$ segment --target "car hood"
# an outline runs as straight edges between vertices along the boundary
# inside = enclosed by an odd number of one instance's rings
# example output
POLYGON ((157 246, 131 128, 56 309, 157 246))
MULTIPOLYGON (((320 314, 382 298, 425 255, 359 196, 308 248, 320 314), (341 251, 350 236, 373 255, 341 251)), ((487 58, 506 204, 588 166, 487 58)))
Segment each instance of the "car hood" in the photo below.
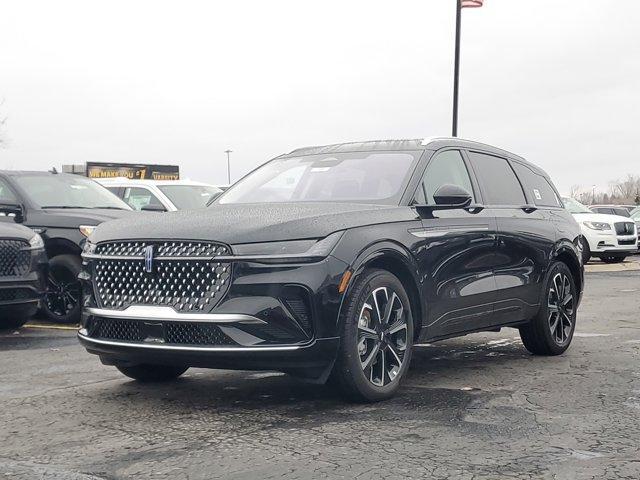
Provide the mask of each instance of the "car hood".
POLYGON ((29 241, 35 236, 35 232, 29 228, 19 224, 16 224, 12 218, 3 217, 0 221, 0 238, 5 238, 20 239, 29 241))
MULTIPOLYGON (((129 210, 101 209, 64 209, 49 208, 39 211, 43 214, 40 218, 44 223, 38 226, 65 228, 76 228, 82 225, 97 225, 106 221, 125 217, 138 214, 136 212, 129 210)), ((27 224, 29 224, 29 216, 27 216, 27 224)))
POLYGON ((592 213, 580 213, 578 214, 573 214, 574 217, 579 223, 584 221, 609 223, 611 224, 621 222, 633 222, 633 219, 621 216, 608 214, 592 213))
POLYGON ((408 221, 418 218, 416 212, 408 207, 355 204, 321 203, 263 203, 261 204, 216 204, 203 210, 190 210, 162 213, 145 213, 130 219, 122 219, 104 223, 94 231, 90 238, 95 243, 106 241, 130 239, 184 239, 217 241, 229 244, 249 243, 300 239, 321 238, 337 231, 378 223, 408 221))

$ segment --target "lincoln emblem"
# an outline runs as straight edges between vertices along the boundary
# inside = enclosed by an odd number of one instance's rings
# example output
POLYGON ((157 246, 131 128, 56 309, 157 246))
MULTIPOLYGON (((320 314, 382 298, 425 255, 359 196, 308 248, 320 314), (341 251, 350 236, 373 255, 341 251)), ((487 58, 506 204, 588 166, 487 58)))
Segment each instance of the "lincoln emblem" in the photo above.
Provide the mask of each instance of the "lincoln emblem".
POLYGON ((145 270, 147 273, 151 273, 153 269, 153 245, 149 245, 145 247, 145 254, 144 258, 145 262, 145 270))

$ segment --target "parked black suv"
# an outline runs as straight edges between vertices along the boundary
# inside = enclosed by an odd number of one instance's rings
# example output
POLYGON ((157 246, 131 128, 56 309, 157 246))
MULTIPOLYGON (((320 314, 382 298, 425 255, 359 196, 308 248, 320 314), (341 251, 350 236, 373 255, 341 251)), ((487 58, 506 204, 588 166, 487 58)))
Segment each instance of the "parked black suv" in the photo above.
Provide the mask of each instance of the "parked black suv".
POLYGON ((87 349, 135 380, 164 380, 179 376, 190 366, 219 368, 274 369, 323 383, 330 376, 350 397, 371 402, 392 396, 408 368, 414 344, 505 327, 518 327, 525 347, 536 355, 559 355, 571 342, 583 285, 583 268, 577 246, 580 230, 545 173, 514 154, 482 144, 455 139, 432 139, 356 143, 299 149, 268 162, 231 187, 207 210, 165 213, 160 222, 151 217, 118 220, 103 224, 92 234, 84 249, 84 312, 79 337, 87 349))
MULTIPOLYGON (((46 276, 47 260, 42 238, 31 229, 14 223, 2 222, 0 226, 0 329, 18 328, 28 321, 36 312, 46 287, 46 276)), ((20 219, 21 210, 16 205, 0 205, 0 213, 20 219)))
MULTIPOLYGON (((42 306, 42 311, 50 321, 61 323, 77 323, 80 319, 80 284, 77 277, 81 269, 81 250, 87 235, 101 222, 131 213, 131 208, 95 181, 75 175, 46 172, 14 171, 0 171, 0 203, 9 204, 18 204, 21 208, 21 221, 42 236, 49 259, 48 287, 42 306)), ((6 221, 13 222, 9 217, 6 221)))

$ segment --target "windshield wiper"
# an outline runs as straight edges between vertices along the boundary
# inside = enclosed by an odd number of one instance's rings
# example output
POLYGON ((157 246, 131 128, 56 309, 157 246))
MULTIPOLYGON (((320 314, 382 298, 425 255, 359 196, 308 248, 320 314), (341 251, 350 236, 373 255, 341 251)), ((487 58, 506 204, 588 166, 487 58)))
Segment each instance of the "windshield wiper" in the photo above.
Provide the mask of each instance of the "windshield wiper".
POLYGON ((59 205, 46 205, 39 208, 46 209, 110 209, 125 210, 127 209, 122 207, 108 206, 81 206, 59 205))
POLYGON ((92 207, 79 206, 61 205, 48 205, 46 206, 42 206, 39 208, 46 209, 50 208, 61 209, 87 209, 92 207))

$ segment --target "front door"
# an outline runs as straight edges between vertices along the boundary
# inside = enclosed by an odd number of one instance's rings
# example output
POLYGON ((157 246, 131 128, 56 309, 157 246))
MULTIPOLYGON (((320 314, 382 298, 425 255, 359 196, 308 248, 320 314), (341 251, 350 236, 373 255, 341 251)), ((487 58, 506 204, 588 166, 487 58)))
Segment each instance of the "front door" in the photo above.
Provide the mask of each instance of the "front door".
MULTIPOLYGON (((424 239, 418 256, 424 280, 425 295, 428 305, 428 338, 439 338, 461 332, 479 329, 490 323, 494 306, 496 286, 493 270, 495 261, 496 237, 496 221, 491 211, 460 209, 456 210, 437 210, 422 219, 422 230, 412 233, 424 239)), ((478 203, 478 189, 473 183, 466 163, 460 152, 454 149, 437 152, 430 161, 415 196, 414 204, 434 204, 433 194, 443 184, 459 185, 473 195, 473 203, 478 203)))

